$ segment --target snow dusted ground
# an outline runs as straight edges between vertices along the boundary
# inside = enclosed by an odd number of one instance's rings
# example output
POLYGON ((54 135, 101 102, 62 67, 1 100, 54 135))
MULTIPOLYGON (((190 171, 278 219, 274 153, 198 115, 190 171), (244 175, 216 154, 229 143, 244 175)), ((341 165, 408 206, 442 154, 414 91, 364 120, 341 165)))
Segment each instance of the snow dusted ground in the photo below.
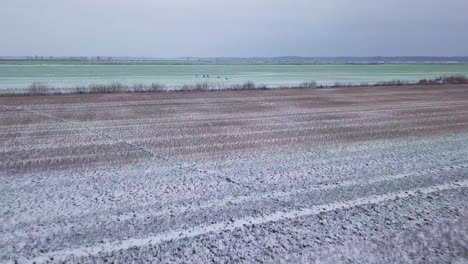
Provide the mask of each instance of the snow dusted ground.
POLYGON ((466 263, 468 254, 468 86, 399 87, 317 90, 299 90, 86 95, 0 98, 0 262, 39 263, 141 263, 206 262, 329 263, 466 263))

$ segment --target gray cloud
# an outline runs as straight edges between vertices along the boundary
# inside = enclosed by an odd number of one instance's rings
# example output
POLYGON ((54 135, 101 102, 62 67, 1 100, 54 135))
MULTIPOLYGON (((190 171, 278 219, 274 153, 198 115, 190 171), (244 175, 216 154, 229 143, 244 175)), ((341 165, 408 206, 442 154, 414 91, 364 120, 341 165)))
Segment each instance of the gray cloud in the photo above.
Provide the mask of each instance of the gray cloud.
POLYGON ((171 1, 151 0, 67 0, 0 0, 0 30, 2 37, 0 44, 0 55, 58 55, 149 56, 169 57, 180 56, 269 56, 292 55, 310 56, 433 55, 468 55, 468 35, 465 30, 468 25, 468 1, 464 0, 329 0, 325 1, 301 0, 242 0, 230 1, 208 0, 175 0, 171 1))

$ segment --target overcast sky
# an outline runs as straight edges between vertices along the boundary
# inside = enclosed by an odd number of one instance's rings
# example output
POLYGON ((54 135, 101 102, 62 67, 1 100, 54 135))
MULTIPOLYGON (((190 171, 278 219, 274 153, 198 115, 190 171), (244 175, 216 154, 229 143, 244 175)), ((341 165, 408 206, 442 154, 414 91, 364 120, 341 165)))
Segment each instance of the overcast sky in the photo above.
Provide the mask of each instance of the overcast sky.
POLYGON ((213 57, 230 56, 238 57, 257 56, 373 56, 426 55, 437 56, 468 55, 468 0, 174 0, 0 0, 0 55, 27 55, 124 56, 182 57, 187 56, 213 57))

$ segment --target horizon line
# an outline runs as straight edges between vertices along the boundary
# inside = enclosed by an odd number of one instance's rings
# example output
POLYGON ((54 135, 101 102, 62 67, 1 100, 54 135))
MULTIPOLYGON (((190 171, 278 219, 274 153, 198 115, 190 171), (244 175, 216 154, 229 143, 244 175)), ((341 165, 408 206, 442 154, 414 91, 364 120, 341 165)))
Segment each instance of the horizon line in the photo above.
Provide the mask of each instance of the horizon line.
POLYGON ((307 56, 293 55, 271 56, 170 56, 166 57, 156 56, 137 56, 115 55, 0 55, 0 58, 95 58, 99 57, 104 58, 137 58, 160 59, 271 59, 294 58, 310 59, 325 58, 468 58, 468 55, 452 55, 448 56, 426 55, 408 55, 386 56, 382 55, 362 56, 307 56))

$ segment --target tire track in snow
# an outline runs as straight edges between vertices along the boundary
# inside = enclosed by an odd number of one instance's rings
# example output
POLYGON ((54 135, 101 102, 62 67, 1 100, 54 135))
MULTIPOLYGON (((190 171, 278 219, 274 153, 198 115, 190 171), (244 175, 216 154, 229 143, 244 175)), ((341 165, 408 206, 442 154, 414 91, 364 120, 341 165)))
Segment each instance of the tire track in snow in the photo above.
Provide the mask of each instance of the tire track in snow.
POLYGON ((213 224, 196 226, 191 228, 170 231, 165 233, 156 234, 145 238, 132 238, 119 241, 105 242, 98 245, 88 246, 52 252, 28 260, 28 262, 46 262, 52 257, 56 260, 60 260, 70 256, 81 257, 103 253, 108 253, 120 250, 125 250, 136 247, 142 247, 150 245, 159 244, 164 242, 190 238, 217 232, 229 231, 246 226, 265 224, 271 222, 276 222, 314 215, 326 212, 348 209, 365 205, 377 204, 389 201, 448 190, 454 190, 468 187, 468 180, 455 182, 427 187, 389 193, 385 194, 359 198, 351 200, 315 206, 298 210, 293 210, 285 212, 281 211, 258 217, 246 217, 237 219, 230 222, 222 222, 213 224))
POLYGON ((153 217, 173 213, 177 213, 181 214, 190 211, 196 211, 209 208, 226 206, 230 204, 241 204, 245 203, 280 198, 295 195, 305 194, 314 191, 322 191, 359 185, 359 186, 370 185, 388 181, 393 181, 415 176, 422 176, 437 172, 459 170, 468 168, 468 163, 461 163, 463 164, 430 168, 414 172, 391 175, 385 175, 377 178, 358 180, 346 180, 339 182, 313 186, 289 190, 287 191, 276 191, 264 193, 255 193, 251 195, 243 196, 229 197, 222 199, 208 201, 194 205, 184 206, 172 206, 161 210, 154 214, 140 214, 135 218, 132 214, 119 216, 120 221, 123 221, 133 219, 143 219, 147 217, 153 217))

